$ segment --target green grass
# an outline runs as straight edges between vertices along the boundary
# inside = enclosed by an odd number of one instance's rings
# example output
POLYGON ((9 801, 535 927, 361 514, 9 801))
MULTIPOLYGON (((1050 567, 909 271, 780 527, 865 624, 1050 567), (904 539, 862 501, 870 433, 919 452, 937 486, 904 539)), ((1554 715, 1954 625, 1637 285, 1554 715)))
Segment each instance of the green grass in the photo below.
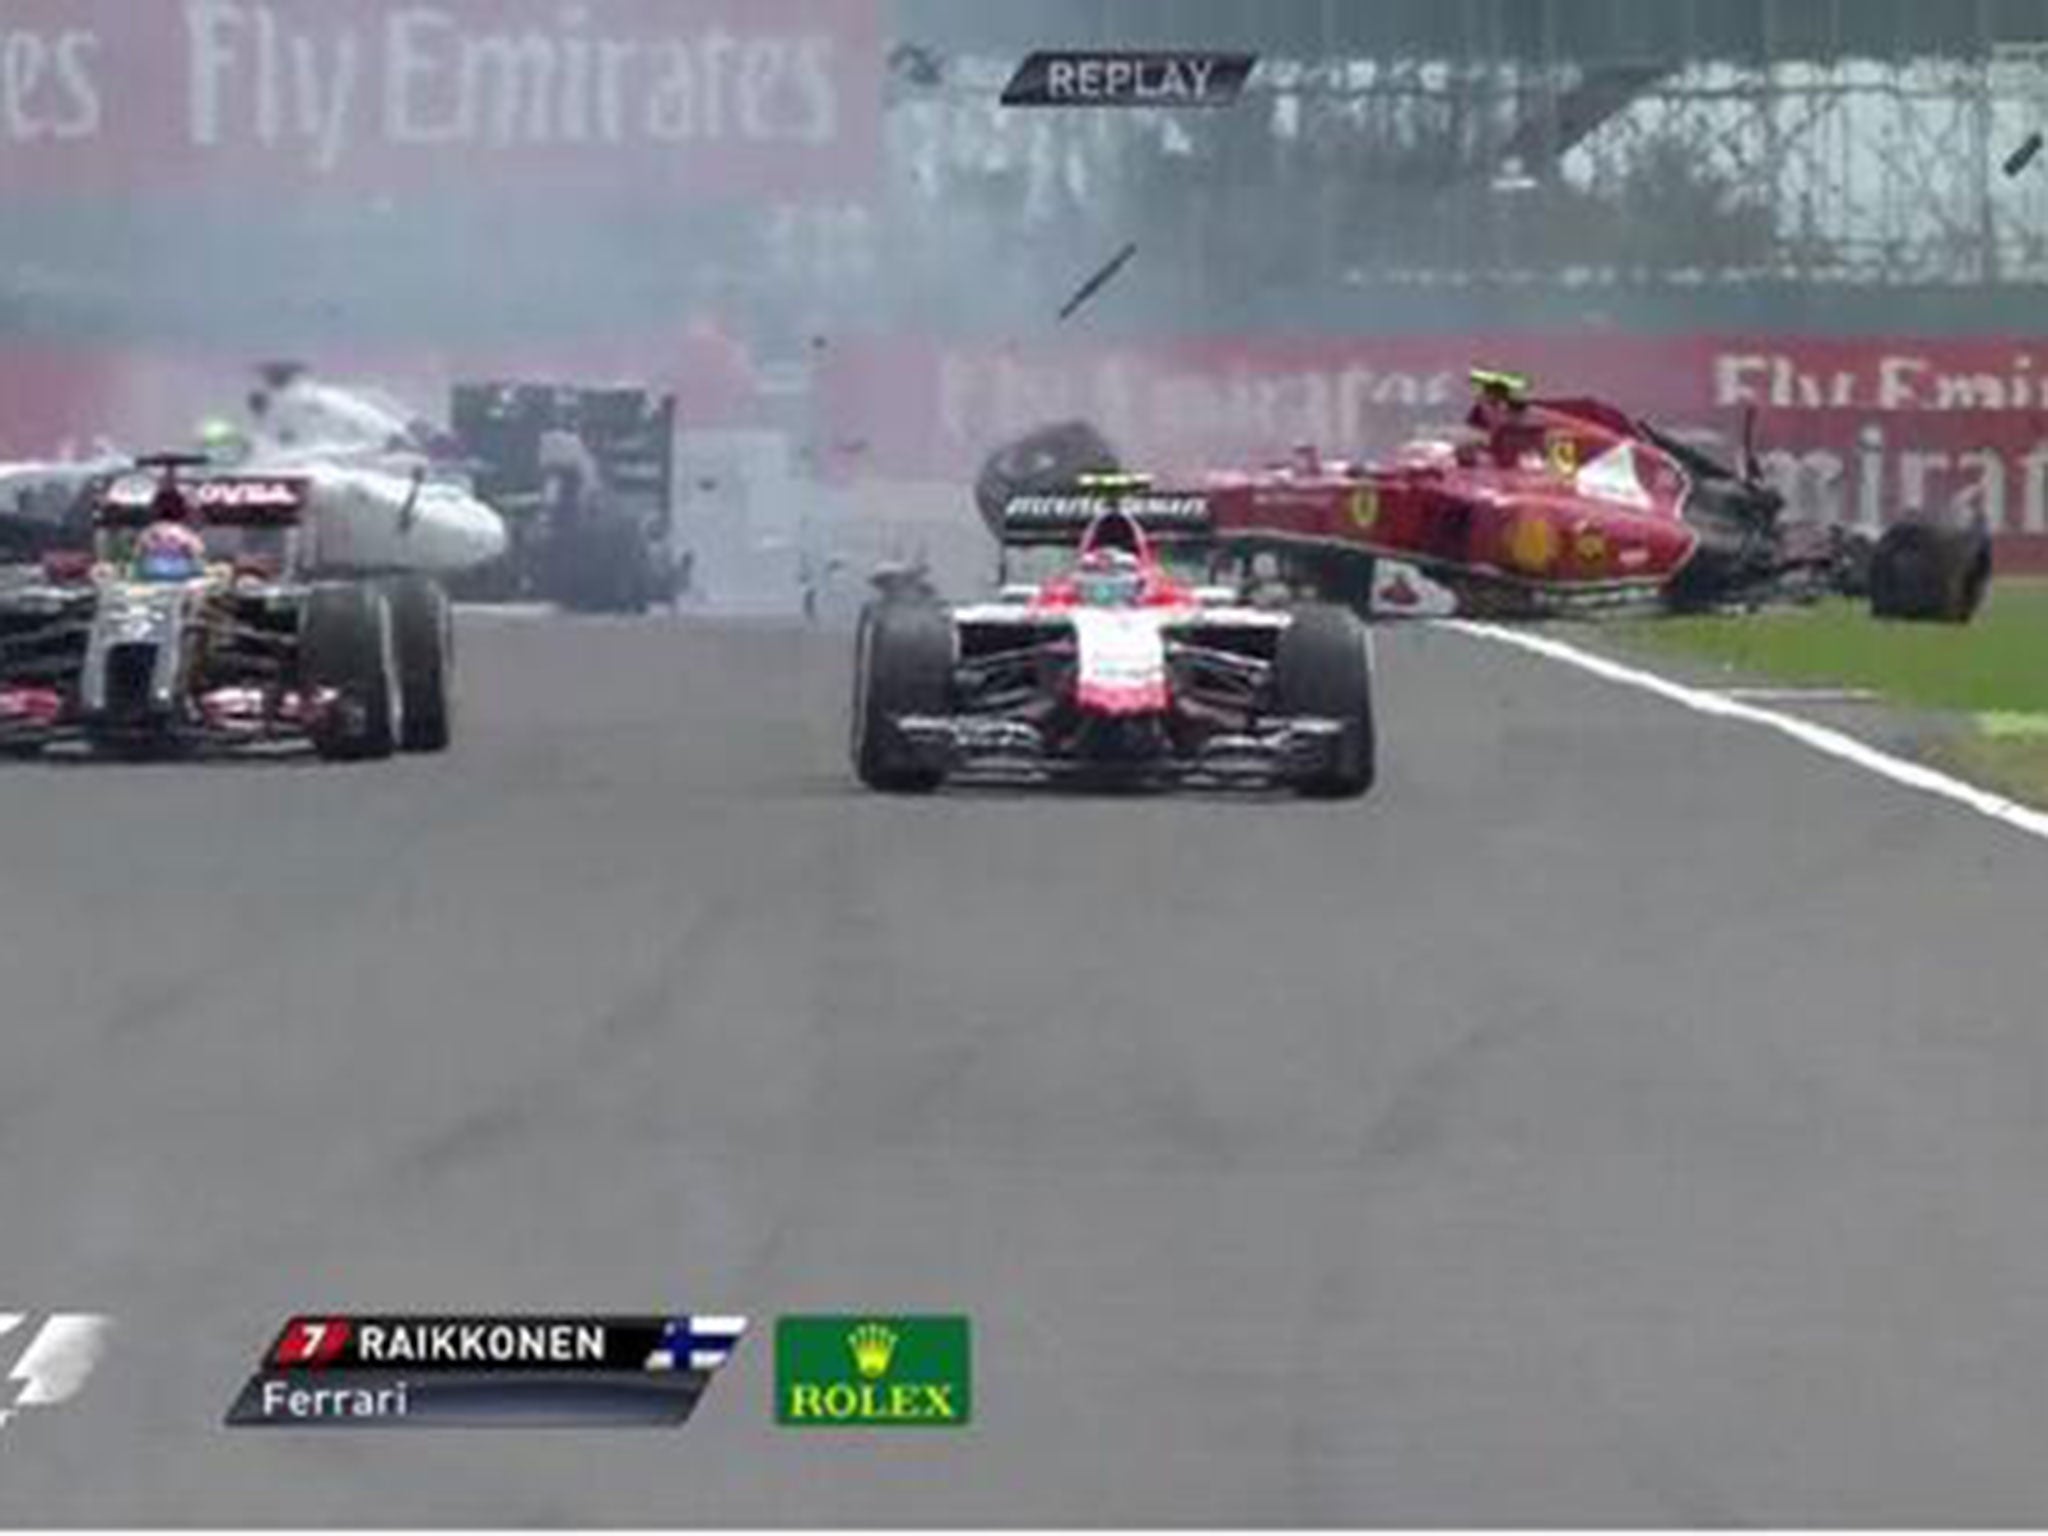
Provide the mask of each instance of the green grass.
POLYGON ((2038 739, 1996 739, 1976 734, 1933 743, 1926 753, 1935 765, 2018 800, 2048 807, 2048 743, 2038 739))
POLYGON ((1801 685, 1865 688, 1902 703, 1940 710, 2048 715, 2048 580, 1996 581, 1977 619, 1968 627, 1873 621, 1862 604, 1835 599, 1806 608, 1761 613, 1630 621, 1619 626, 1624 644, 1719 664, 1735 674, 1801 685))
POLYGON ((1617 626, 1622 645, 1645 653, 1679 656, 1725 670, 1732 680, 1863 689, 1900 704, 1963 715, 1954 730, 1929 740, 1926 754, 1941 765, 2016 797, 2048 805, 2048 579, 1997 580, 1975 622, 1963 627, 1873 621, 1862 604, 1837 599, 1806 608, 1756 614, 1631 621, 1617 626))

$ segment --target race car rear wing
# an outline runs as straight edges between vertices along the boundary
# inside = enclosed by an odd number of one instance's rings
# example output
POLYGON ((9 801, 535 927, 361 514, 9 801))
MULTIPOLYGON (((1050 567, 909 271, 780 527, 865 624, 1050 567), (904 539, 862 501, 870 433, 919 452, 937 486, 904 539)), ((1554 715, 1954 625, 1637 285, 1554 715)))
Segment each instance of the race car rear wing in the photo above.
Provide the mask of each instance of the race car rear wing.
MULTIPOLYGON (((292 527, 302 521, 309 499, 309 485, 302 477, 275 475, 224 475, 178 481, 177 488, 201 527, 292 527)), ((114 477, 101 494, 95 520, 102 529, 138 529, 146 526, 155 519, 157 498, 164 485, 154 474, 136 473, 114 477)))
POLYGON ((1097 518, 1114 509, 1129 517, 1155 542, 1206 542, 1214 536, 1214 516, 1207 497, 1201 493, 1155 492, 1141 476, 1085 476, 1070 491, 1022 494, 1011 497, 1003 504, 1000 535, 1004 546, 1077 545, 1097 518))

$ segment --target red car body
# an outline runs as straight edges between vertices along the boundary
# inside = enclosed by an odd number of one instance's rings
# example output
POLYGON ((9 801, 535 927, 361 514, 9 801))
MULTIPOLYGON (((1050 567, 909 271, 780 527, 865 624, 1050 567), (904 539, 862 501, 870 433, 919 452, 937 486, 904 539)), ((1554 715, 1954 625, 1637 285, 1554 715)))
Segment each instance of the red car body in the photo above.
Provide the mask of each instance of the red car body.
POLYGON ((1045 429, 992 456, 977 486, 977 499, 999 537, 1002 509, 1018 497, 1141 481, 1149 494, 1201 501, 1210 536, 1223 552, 1273 553, 1294 590, 1306 589, 1376 615, 1413 611, 1532 615, 1641 604, 1695 607, 1828 590, 1853 591, 1869 567, 1872 540, 1848 530, 1782 521, 1783 497, 1765 482, 1752 454, 1739 471, 1601 400, 1528 397, 1512 376, 1481 373, 1478 398, 1463 430, 1410 443, 1378 463, 1325 459, 1312 447, 1298 448, 1290 461, 1251 470, 1216 471, 1170 489, 1118 472, 1111 447, 1082 423, 1045 429))
POLYGON ((1698 476, 1676 454, 1616 410, 1591 400, 1542 400, 1509 407, 1466 439, 1412 443, 1390 464, 1323 463, 1312 450, 1300 450, 1292 463, 1257 472, 1212 474, 1204 483, 1217 539, 1404 561, 1463 586, 1473 599, 1570 598, 1655 590, 1676 579, 1702 547, 1703 530, 1686 517, 1698 476))

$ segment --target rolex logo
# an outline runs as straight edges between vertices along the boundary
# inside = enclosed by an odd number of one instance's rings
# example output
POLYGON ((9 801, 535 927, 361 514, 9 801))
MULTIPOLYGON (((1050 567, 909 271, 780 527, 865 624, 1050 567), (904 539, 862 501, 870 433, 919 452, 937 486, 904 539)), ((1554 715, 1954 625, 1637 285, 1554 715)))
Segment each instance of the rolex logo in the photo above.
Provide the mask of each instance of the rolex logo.
POLYGON ((972 1423, 971 1327, 966 1316, 853 1313, 782 1316, 776 1323, 776 1420, 784 1427, 849 1428, 960 1428, 972 1423))
POLYGON ((898 1343, 898 1334, 879 1323, 868 1322, 856 1327, 846 1336, 859 1376, 869 1380, 876 1380, 887 1374, 898 1343))

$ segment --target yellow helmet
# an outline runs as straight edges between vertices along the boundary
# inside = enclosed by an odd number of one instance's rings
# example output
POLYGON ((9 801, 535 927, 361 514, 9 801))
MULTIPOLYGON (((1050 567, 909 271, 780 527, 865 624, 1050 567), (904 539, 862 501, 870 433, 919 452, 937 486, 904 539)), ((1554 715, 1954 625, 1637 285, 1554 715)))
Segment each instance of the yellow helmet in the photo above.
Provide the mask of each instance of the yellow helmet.
POLYGON ((240 455, 248 446, 248 437, 244 430, 231 419, 216 416, 208 418, 200 424, 197 435, 200 445, 209 455, 220 456, 240 455))

